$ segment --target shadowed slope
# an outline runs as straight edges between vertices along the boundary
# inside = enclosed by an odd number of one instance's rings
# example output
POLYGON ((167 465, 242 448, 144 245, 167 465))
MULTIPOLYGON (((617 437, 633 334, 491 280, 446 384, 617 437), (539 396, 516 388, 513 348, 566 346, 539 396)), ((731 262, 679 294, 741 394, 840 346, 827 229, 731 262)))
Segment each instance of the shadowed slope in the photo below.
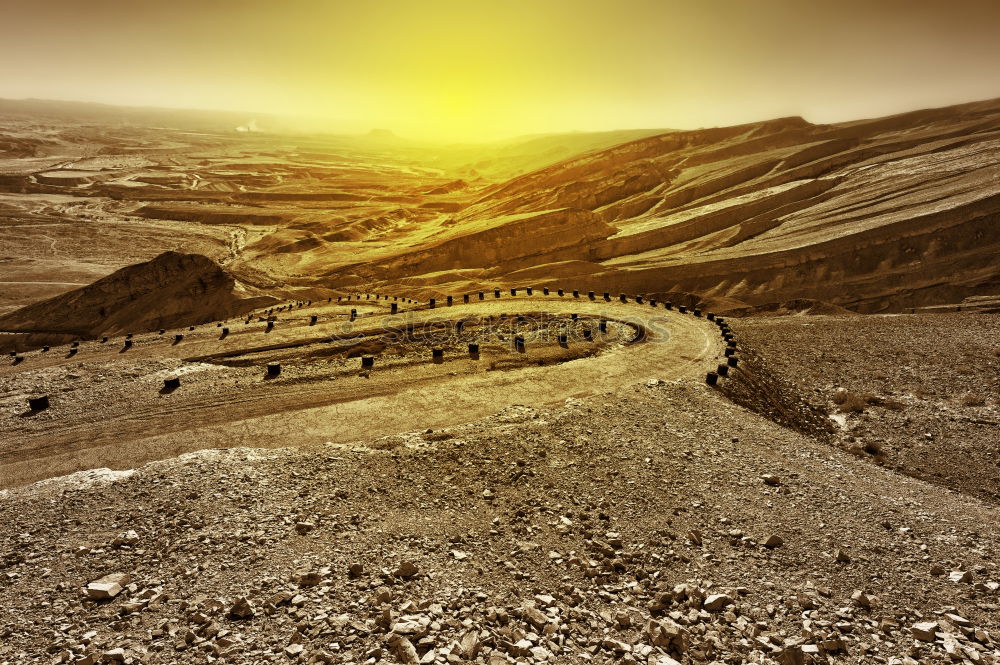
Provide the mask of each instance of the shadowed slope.
POLYGON ((8 331, 71 334, 86 338, 100 335, 198 324, 243 313, 274 300, 268 297, 242 298, 236 280, 213 261, 201 255, 166 252, 150 261, 126 267, 85 287, 23 308, 0 318, 0 329, 8 331))

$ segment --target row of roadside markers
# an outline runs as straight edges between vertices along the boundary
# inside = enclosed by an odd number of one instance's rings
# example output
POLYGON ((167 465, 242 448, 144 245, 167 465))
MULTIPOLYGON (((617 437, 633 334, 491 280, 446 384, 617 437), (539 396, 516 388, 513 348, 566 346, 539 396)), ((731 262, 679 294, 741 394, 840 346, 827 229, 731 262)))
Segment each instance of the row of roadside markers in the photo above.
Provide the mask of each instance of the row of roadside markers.
MULTIPOLYGON (((50 407, 50 401, 47 394, 35 397, 28 397, 29 409, 33 412, 44 410, 50 407)), ((313 300, 290 303, 277 307, 277 311, 286 310, 290 311, 296 307, 312 306, 313 300)), ((175 377, 164 380, 164 390, 169 391, 177 389, 180 385, 180 378, 175 377)), ((120 354, 133 347, 133 333, 127 333, 120 354)), ((66 357, 73 357, 78 353, 80 341, 73 341, 66 357)), ((24 361, 24 357, 13 351, 9 354, 13 359, 13 364, 16 365, 24 361)), ((226 338, 231 331, 220 322, 216 325, 221 329, 220 339, 226 338)), ((280 366, 268 366, 268 377, 277 376, 280 372, 280 366)), ((175 345, 184 340, 184 334, 176 334, 173 341, 175 345)), ((50 352, 52 346, 44 345, 41 350, 42 354, 50 352)), ((311 315, 310 325, 315 325, 319 319, 316 315, 311 315)), ((268 318, 267 331, 273 330, 273 319, 268 318)), ((102 336, 99 341, 103 344, 109 341, 109 336, 102 336)), ((356 310, 351 310, 351 320, 356 319, 356 310)), ((159 329, 159 335, 165 335, 166 329, 159 329)), ((196 326, 189 326, 188 331, 194 331, 196 326)), ((247 324, 252 321, 252 316, 245 320, 247 324)), ((276 308, 268 309, 268 314, 272 313, 276 308)), ((332 298, 328 298, 327 303, 332 302, 332 298)), ((396 307, 394 303, 393 308, 395 314, 396 307)))
MULTIPOLYGON (((49 408, 51 403, 48 395, 40 395, 27 398, 30 412, 38 412, 49 408)), ((180 378, 172 377, 164 380, 164 390, 170 391, 180 387, 180 378)), ((126 333, 123 346, 120 352, 124 352, 133 347, 133 333, 126 333)), ((78 353, 80 342, 76 341, 70 343, 70 347, 67 357, 73 357, 78 353)), ((277 376, 280 372, 280 365, 268 365, 268 376, 277 376)), ((230 332, 229 327, 224 327, 220 321, 217 325, 221 329, 220 339, 226 338, 230 332)), ((24 357, 13 351, 9 354, 13 359, 15 365, 23 362, 24 357)), ((183 334, 175 334, 174 339, 174 345, 185 339, 183 334)), ((51 345, 44 345, 40 352, 47 353, 51 351, 51 345)), ((109 341, 109 336, 102 336, 99 341, 103 344, 109 341)), ((294 307, 291 303, 278 309, 286 308, 290 310, 294 307)), ((165 335, 166 329, 160 329, 158 334, 165 335)), ((196 326, 189 326, 188 331, 194 331, 196 326)), ((307 303, 298 302, 296 306, 301 307, 307 303)), ((312 300, 307 302, 308 306, 312 304, 312 300)), ((315 323, 316 316, 311 317, 315 323)), ((333 300, 329 297, 328 302, 333 300)))
POLYGON ((739 361, 736 354, 737 344, 734 336, 728 324, 724 319, 713 317, 709 313, 709 318, 714 319, 726 344, 724 355, 727 360, 723 363, 718 364, 716 370, 708 372, 706 379, 706 383, 711 386, 716 386, 722 377, 728 377, 733 369, 737 367, 739 361))
MULTIPOLYGON (((517 351, 523 353, 527 349, 523 336, 515 336, 513 345, 517 351)), ((432 361, 436 363, 444 362, 444 349, 434 348, 432 352, 432 361)), ((468 354, 476 360, 479 356, 479 345, 471 342, 468 346, 468 354)), ((362 357, 362 370, 374 367, 374 357, 362 357)), ((280 366, 268 365, 268 377, 280 375, 280 366)), ((565 345, 568 341, 567 335, 561 334, 558 338, 559 345, 565 345)), ((592 331, 584 330, 584 340, 592 341, 592 331)), ((493 293, 495 300, 502 297, 502 289, 494 289, 493 293)), ((589 291, 586 296, 592 301, 598 299, 595 291, 589 291)), ((618 296, 621 303, 629 302, 629 296, 623 293, 618 296)), ((434 309, 437 305, 436 299, 432 298, 428 302, 428 309, 434 309)), ((448 295, 445 302, 450 308, 454 303, 454 296, 448 295)), ((527 296, 532 296, 534 291, 533 287, 524 287, 524 291, 527 296)), ((480 301, 486 300, 487 293, 481 290, 477 295, 480 301)), ((603 299, 609 303, 612 299, 610 292, 603 292, 603 299)), ((678 305, 677 312, 686 313, 689 309, 683 305, 678 305)), ((673 302, 663 302, 664 309, 673 309, 673 302)), ((398 314, 398 309, 396 303, 392 303, 391 314, 398 314)), ((606 322, 602 320, 599 325, 601 332, 606 332, 606 322)), ((578 290, 572 290, 573 298, 580 298, 582 293, 578 290)), ((643 304, 644 296, 635 296, 635 303, 643 304)), ((657 307, 657 300, 649 298, 648 302, 651 307, 657 307)), ((566 296, 566 289, 557 289, 557 296, 566 296)), ((470 303, 470 294, 463 294, 463 303, 470 303)), ((698 309, 691 309, 692 314, 700 317, 703 313, 698 309)), ((516 296, 518 288, 510 288, 510 296, 516 296)), ((356 310, 352 308, 350 317, 353 321, 357 315, 356 310)), ((544 286, 542 295, 550 295, 550 289, 544 286)), ((317 318, 314 314, 311 318, 310 325, 315 325, 317 318)), ((374 295, 376 300, 384 297, 387 301, 389 296, 374 295)), ((714 314, 710 313, 706 315, 709 320, 714 319, 714 314)), ((370 299, 370 294, 365 294, 365 300, 370 299)), ((360 296, 355 294, 354 299, 361 300, 360 296)), ((346 296, 347 301, 351 300, 351 296, 346 296)), ((337 297, 339 302, 345 297, 337 297)), ((735 357, 731 362, 735 367, 735 357)), ((576 319, 577 315, 573 313, 572 318, 576 319)), ((393 300, 398 299, 394 295, 393 300)), ((463 324, 459 321, 458 326, 463 324)))
MULTIPOLYGON (((650 306, 657 307, 660 303, 655 299, 646 299, 643 295, 634 296, 634 300, 638 305, 647 302, 650 306)), ((360 295, 338 297, 338 302, 356 300, 362 300, 360 295)), ((595 291, 587 291, 587 298, 592 301, 596 301, 599 297, 595 291)), ((447 295, 445 301, 446 306, 453 306, 455 302, 455 296, 447 295)), ((431 298, 428 302, 428 309, 435 309, 438 304, 437 299, 431 298)), ((523 287, 522 289, 527 296, 533 296, 535 288, 531 287, 523 287)), ((611 292, 603 292, 602 297, 604 301, 609 302, 613 300, 611 292)), ((477 294, 478 300, 483 301, 487 299, 487 292, 480 290, 477 294)), ((468 304, 474 295, 467 293, 462 296, 463 303, 468 304)), ((617 298, 623 303, 629 302, 629 295, 622 293, 617 298)), ((493 289, 494 300, 502 297, 502 289, 493 289)), ((560 288, 556 290, 555 294, 561 297, 567 295, 568 291, 560 288)), ((582 298, 581 290, 572 290, 572 298, 582 298)), ((664 308, 669 310, 674 308, 673 302, 663 301, 664 308)), ((676 310, 683 314, 689 309, 684 305, 678 305, 676 310)), ((543 295, 552 295, 551 289, 545 286, 542 290, 543 295)), ((389 296, 374 294, 374 300, 384 299, 388 300, 389 296)), ((519 288, 510 288, 510 296, 517 296, 519 288)), ((697 309, 690 310, 697 316, 701 316, 701 311, 697 309)), ((391 314, 398 313, 398 308, 393 304, 391 314)), ((371 298, 370 294, 366 294, 363 299, 367 300, 371 298)), ((406 303, 415 302, 405 298, 406 303)), ((392 300, 396 301, 397 297, 393 295, 392 300)))
MULTIPOLYGON (((280 306, 266 310, 266 332, 273 331, 276 318, 272 316, 275 312, 290 311, 296 307, 311 306, 314 302, 310 300, 280 306)), ((133 347, 133 333, 127 333, 121 353, 133 347)), ((73 341, 67 357, 72 357, 79 352, 79 341, 73 341)), ((25 359, 15 351, 9 353, 14 360, 14 364, 18 364, 25 359)), ((220 339, 227 337, 230 331, 228 327, 222 327, 222 323, 217 323, 217 327, 222 328, 220 339)), ((412 299, 392 295, 392 300, 414 303, 412 299)), ((184 334, 175 334, 174 345, 184 340, 184 334)), ((397 303, 393 301, 390 314, 397 314, 399 310, 397 303)), ((318 321, 318 315, 311 315, 309 326, 316 325, 318 321)), ((431 309, 436 308, 436 299, 431 298, 427 307, 431 309)), ((603 299, 608 302, 612 300, 610 292, 603 292, 603 299)), ((357 309, 351 309, 350 320, 354 321, 357 317, 357 309)), ((523 289, 528 296, 533 295, 533 287, 527 287, 523 289)), ((635 296, 635 302, 641 305, 644 301, 644 296, 635 296)), ((628 302, 628 295, 620 294, 619 298, 622 303, 628 302)), ((453 296, 448 295, 446 300, 448 307, 453 305, 453 296)), ((677 310, 683 314, 688 310, 684 305, 678 305, 677 310)), ((478 292, 478 300, 486 300, 486 292, 478 292)), ((494 298, 501 298, 501 289, 494 289, 494 298)), ((589 300, 596 300, 595 291, 588 291, 589 300)), ((351 300, 353 296, 338 296, 338 301, 351 300)), ((389 299, 389 296, 375 294, 374 299, 389 299)), ((463 303, 470 303, 470 294, 464 294, 463 303)), ((580 298, 580 290, 572 290, 573 297, 580 298)), ((671 302, 664 302, 664 308, 669 309, 674 308, 671 302)), ((510 294, 516 297, 518 288, 510 288, 510 294)), ((649 304, 654 307, 659 303, 654 299, 649 299, 649 304)), ((104 336, 99 339, 102 344, 109 341, 109 337, 104 336)), ((550 295, 550 289, 546 286, 543 290, 543 295, 550 295)), ((558 288, 557 295, 564 296, 566 291, 558 288)), ((42 348, 42 352, 49 352, 51 347, 47 345, 42 348)), ((253 314, 243 322, 248 323, 252 322, 253 314)), ((702 313, 696 309, 692 312, 698 317, 702 313)), ((166 329, 160 329, 158 334, 165 335, 166 329)), ((371 294, 365 294, 364 299, 371 299, 371 294)), ((361 300, 361 295, 354 295, 354 299, 361 300)), ((189 331, 195 330, 195 326, 189 326, 189 331)), ((328 298, 326 302, 332 302, 332 298, 328 298)))
MULTIPOLYGON (((272 363, 267 365, 266 378, 271 379, 278 377, 281 373, 281 363, 272 363)), ((523 336, 514 336, 513 343, 515 350, 521 353, 526 352, 526 343, 523 336)), ((444 348, 432 348, 432 363, 444 363, 444 348)), ((375 360, 374 356, 361 356, 361 370, 373 368, 375 360)), ((473 359, 479 359, 479 343, 469 343, 467 347, 469 356, 473 359)), ((165 379, 165 388, 171 390, 175 389, 180 386, 179 378, 165 379)), ((566 346, 569 340, 567 334, 561 332, 557 339, 560 346, 566 346)), ((583 338, 587 341, 593 341, 592 331, 588 329, 583 331, 583 338)), ((602 332, 607 332, 607 324, 606 320, 600 320, 597 328, 602 332)), ((464 323, 463 321, 457 321, 456 328, 460 331, 464 323)), ((573 321, 577 319, 577 314, 572 314, 573 321)))
MULTIPOLYGON (((124 352, 133 347, 134 343, 134 333, 127 333, 124 338, 123 346, 120 352, 124 352)), ((301 307, 314 304, 311 300, 277 307, 277 312, 286 309, 290 311, 296 306, 301 307)), ((73 358, 79 351, 80 341, 72 341, 67 356, 73 358)), ((220 340, 226 338, 230 333, 230 329, 223 326, 223 322, 218 322, 216 327, 221 328, 220 340)), ((24 361, 24 356, 13 350, 10 355, 13 359, 15 365, 24 361)), ((174 335, 173 344, 177 344, 184 340, 185 334, 178 333, 174 335)), ((52 347, 45 344, 40 350, 44 354, 50 352, 52 347)), ((98 341, 103 345, 111 339, 107 336, 102 336, 98 341)), ((312 315, 310 325, 314 325, 318 320, 318 316, 312 315)), ((273 319, 268 319, 268 332, 273 328, 273 319)), ((159 335, 166 335, 166 329, 159 329, 159 335)), ((187 331, 194 331, 197 326, 189 326, 187 331)), ((251 323, 251 316, 244 322, 251 323)), ((332 302, 332 298, 328 298, 328 302, 332 302)), ((268 310, 269 314, 274 310, 268 310)))
MULTIPOLYGON (((706 318, 716 322, 727 344, 725 352, 727 363, 719 364, 717 370, 707 373, 706 382, 710 385, 716 385, 720 377, 728 376, 730 368, 735 368, 739 362, 735 355, 736 343, 727 323, 712 313, 707 313, 706 318)), ((29 406, 32 412, 47 409, 50 405, 48 395, 28 398, 29 406)), ((270 315, 277 311, 312 305, 312 300, 268 309, 266 313, 270 315)), ((180 387, 179 377, 172 377, 164 380, 164 390, 171 391, 180 387)), ((267 378, 275 378, 281 374, 281 364, 274 363, 267 366, 267 378)), ((398 314, 397 302, 415 303, 412 299, 392 296, 391 314, 398 314)), ((432 362, 441 364, 444 360, 444 349, 434 348, 432 352, 432 362)), ((514 338, 515 349, 519 352, 526 352, 524 337, 518 336, 514 338)), ((471 342, 468 346, 469 357, 479 359, 479 345, 471 342)), ((366 356, 361 359, 362 370, 374 367, 374 357, 366 356)), ((127 333, 121 353, 133 346, 133 333, 127 333)), ((72 342, 68 356, 76 355, 79 347, 79 342, 72 342)), ((220 339, 228 336, 230 330, 219 322, 216 326, 222 328, 220 339)), ((622 292, 618 298, 622 304, 629 302, 629 296, 622 292)), ((634 299, 635 304, 642 304, 648 300, 638 294, 634 299)), ((603 292, 602 297, 605 302, 612 302, 611 292, 603 292)), ((15 352, 11 352, 15 365, 24 359, 15 352)), ((272 331, 275 320, 269 316, 266 331, 272 331)), ((597 299, 596 291, 587 291, 587 298, 593 301, 597 299)), ((494 299, 501 299, 502 289, 493 289, 494 299)), ((184 334, 175 334, 174 345, 185 339, 184 334)), ((688 308, 684 305, 677 305, 678 313, 688 313, 688 308)), ((524 287, 524 293, 529 296, 533 295, 534 287, 524 287)), ((436 299, 431 298, 428 303, 429 310, 436 308, 436 299)), ((671 310, 675 307, 672 302, 664 301, 664 309, 671 310)), ((318 315, 311 315, 309 326, 318 323, 318 315)), ((691 312, 696 317, 702 316, 702 311, 692 307, 691 312)), ((561 334, 558 340, 561 345, 567 344, 567 337, 561 334)), ((486 300, 486 292, 480 291, 477 296, 480 301, 486 300)), ((648 299, 649 306, 655 307, 659 304, 656 299, 648 299)), ((446 297, 447 306, 453 306, 453 295, 446 297)), ((590 330, 586 330, 583 337, 588 341, 592 339, 590 330)), ((556 294, 561 297, 566 295, 566 289, 557 289, 556 294)), ((572 290, 573 298, 580 298, 582 293, 578 290, 572 290)), ((463 294, 463 303, 470 303, 470 294, 463 294)), ((352 322, 357 316, 357 309, 352 309, 350 315, 352 322)), ((352 296, 338 296, 337 301, 351 300, 352 296)), ((606 322, 602 320, 599 325, 602 332, 606 332, 606 322)), ((510 296, 517 296, 518 288, 510 288, 510 296)), ((388 300, 389 296, 375 294, 374 298, 388 300)), ((550 289, 544 286, 542 295, 551 295, 550 289)), ((105 335, 99 342, 105 343, 110 339, 105 335)), ((51 348, 45 345, 41 351, 48 352, 51 348)), ((159 335, 165 334, 165 329, 159 329, 159 335)), ((361 295, 354 295, 354 299, 361 300, 361 295)), ((251 316, 246 319, 246 324, 253 320, 251 316)), ((193 331, 196 326, 190 326, 188 331, 193 331)), ((369 294, 365 294, 365 299, 371 299, 369 294)), ((327 303, 332 302, 332 298, 328 298, 327 303)))
MULTIPOLYGON (((133 333, 127 333, 125 336, 123 346, 120 352, 123 352, 133 347, 133 333)), ((78 353, 80 342, 76 341, 70 343, 70 348, 67 357, 73 357, 78 353)), ((24 357, 14 351, 9 354, 14 360, 14 365, 24 361, 24 357)), ((174 344, 181 342, 185 338, 185 334, 179 334, 174 335, 174 344)), ((47 353, 51 351, 51 346, 45 344, 40 351, 42 353, 47 353)), ((104 344, 108 342, 110 338, 106 336, 102 336, 99 340, 99 343, 104 344)), ((229 328, 222 328, 222 338, 226 337, 229 333, 229 328)), ((160 329, 158 333, 162 336, 166 333, 166 329, 160 329)), ((196 326, 189 326, 188 331, 194 331, 196 326)), ((217 325, 222 327, 222 322, 217 325)))
MULTIPOLYGON (((595 291, 587 291, 587 298, 592 301, 596 301, 599 297, 595 291)), ((611 292, 603 292, 602 297, 604 301, 609 302, 613 300, 611 292)), ((642 304, 647 301, 644 296, 639 295, 634 297, 635 303, 642 304)), ((630 302, 627 294, 621 293, 617 298, 623 303, 630 302)), ((428 308, 433 309, 438 305, 436 299, 430 298, 428 304, 428 308)), ((534 292, 533 287, 527 287, 522 289, 527 296, 532 296, 534 292)), ((494 289, 493 294, 495 300, 501 298, 502 289, 494 289)), ((448 295, 445 302, 447 306, 451 306, 455 303, 453 296, 448 295)), ((556 295, 562 297, 567 295, 567 291, 561 288, 556 290, 556 295)), ((477 298, 482 301, 487 299, 487 292, 480 291, 477 298)), ((572 298, 581 298, 581 290, 572 290, 572 298)), ((665 301, 662 305, 668 310, 673 309, 673 302, 665 301)), ((655 307, 660 303, 655 299, 648 299, 649 306, 655 307)), ((463 294, 463 303, 470 303, 471 294, 463 294)), ((684 313, 688 310, 685 305, 677 305, 677 311, 684 313)), ((518 288, 510 288, 510 296, 518 296, 518 288)), ((543 295, 551 295, 551 290, 545 286, 542 290, 543 295)), ((700 310, 694 309, 693 313, 697 316, 701 315, 700 310)))

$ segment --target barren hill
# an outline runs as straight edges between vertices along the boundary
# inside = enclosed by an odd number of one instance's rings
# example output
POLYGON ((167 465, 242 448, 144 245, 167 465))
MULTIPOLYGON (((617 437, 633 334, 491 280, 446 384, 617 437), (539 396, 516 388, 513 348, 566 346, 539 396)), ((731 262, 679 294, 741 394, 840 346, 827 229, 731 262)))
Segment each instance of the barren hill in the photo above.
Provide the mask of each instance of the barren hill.
MULTIPOLYGON (((441 233, 413 246, 401 241, 395 251, 371 264, 363 253, 358 264, 329 272, 329 279, 391 280, 420 274, 422 264, 408 257, 434 253, 460 235, 469 247, 488 237, 500 245, 520 248, 518 256, 501 264, 471 260, 464 267, 490 267, 478 279, 502 282, 523 279, 515 272, 527 264, 584 288, 612 285, 623 290, 654 293, 691 292, 707 297, 729 297, 753 304, 805 298, 827 301, 860 311, 884 311, 959 301, 968 296, 996 293, 1000 288, 996 259, 1000 237, 1000 103, 993 101, 836 125, 814 125, 796 117, 732 127, 665 133, 582 155, 487 188, 443 224, 441 233), (556 215, 589 220, 577 230, 573 224, 556 238, 525 236, 521 220, 528 214, 543 220, 556 215), (605 231, 595 239, 591 219, 602 224, 605 231)), ((456 283, 468 276, 455 274, 456 283)))
POLYGON ((0 318, 0 329, 8 332, 62 334, 88 338, 131 331, 146 331, 158 328, 188 326, 237 315, 273 301, 266 297, 243 297, 235 280, 216 263, 201 255, 166 252, 150 261, 124 268, 87 286, 23 308, 0 318))

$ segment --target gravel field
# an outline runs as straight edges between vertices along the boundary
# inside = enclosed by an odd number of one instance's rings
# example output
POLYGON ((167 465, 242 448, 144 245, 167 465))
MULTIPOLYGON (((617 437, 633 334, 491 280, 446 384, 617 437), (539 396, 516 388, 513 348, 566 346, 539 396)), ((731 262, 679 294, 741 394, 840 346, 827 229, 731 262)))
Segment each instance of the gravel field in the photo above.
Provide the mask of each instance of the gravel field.
POLYGON ((837 439, 840 446, 901 472, 995 503, 1000 502, 1000 314, 955 313, 924 315, 786 317, 730 319, 736 335, 766 357, 769 370, 797 387, 810 403, 830 411, 839 423, 837 439), (837 404, 845 397, 858 396, 837 404))
POLYGON ((676 663, 857 663, 1000 662, 997 507, 894 472, 748 412, 696 380, 644 383, 547 410, 516 405, 478 423, 348 444, 294 449, 200 451, 126 472, 86 473, 5 491, 0 499, 0 663, 285 663, 676 663))

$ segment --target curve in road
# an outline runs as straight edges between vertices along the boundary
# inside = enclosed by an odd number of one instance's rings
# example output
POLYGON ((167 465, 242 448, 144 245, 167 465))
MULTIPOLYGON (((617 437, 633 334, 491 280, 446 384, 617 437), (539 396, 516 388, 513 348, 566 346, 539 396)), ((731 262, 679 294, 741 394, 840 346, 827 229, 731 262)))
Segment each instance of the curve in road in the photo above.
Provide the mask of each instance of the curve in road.
POLYGON ((703 319, 654 306, 535 293, 440 307, 423 306, 390 316, 388 300, 357 300, 282 309, 274 330, 263 334, 264 321, 228 324, 234 333, 220 340, 217 327, 203 326, 172 345, 173 333, 136 335, 135 346, 123 355, 117 343, 84 342, 79 355, 69 359, 55 349, 47 355, 37 354, 30 366, 7 367, 0 374, 0 382, 32 370, 33 384, 59 382, 72 369, 79 380, 124 373, 125 380, 92 391, 86 386, 58 395, 52 410, 38 414, 15 413, 7 407, 0 416, 9 440, 0 449, 1 484, 7 486, 94 467, 131 468, 148 461, 204 448, 297 446, 360 441, 405 431, 443 427, 478 420, 511 405, 547 406, 572 398, 610 392, 651 379, 702 379, 725 348, 716 326, 703 319), (446 362, 434 365, 425 347, 418 362, 379 358, 372 372, 358 372, 357 357, 331 366, 340 370, 311 376, 307 370, 286 372, 275 381, 263 381, 256 348, 308 348, 325 344, 331 335, 343 335, 348 310, 360 310, 351 333, 366 336, 405 324, 416 326, 468 317, 509 317, 539 313, 568 319, 570 314, 625 322, 642 331, 642 344, 609 343, 599 352, 540 366, 527 363, 541 350, 530 345, 516 368, 491 372, 489 351, 474 361, 457 342, 446 350, 446 362), (193 370, 194 383, 169 394, 158 394, 167 361, 193 370), (250 355, 249 366, 238 368, 179 361, 200 359, 222 351, 250 355), (322 320, 310 326, 312 314, 322 320))

